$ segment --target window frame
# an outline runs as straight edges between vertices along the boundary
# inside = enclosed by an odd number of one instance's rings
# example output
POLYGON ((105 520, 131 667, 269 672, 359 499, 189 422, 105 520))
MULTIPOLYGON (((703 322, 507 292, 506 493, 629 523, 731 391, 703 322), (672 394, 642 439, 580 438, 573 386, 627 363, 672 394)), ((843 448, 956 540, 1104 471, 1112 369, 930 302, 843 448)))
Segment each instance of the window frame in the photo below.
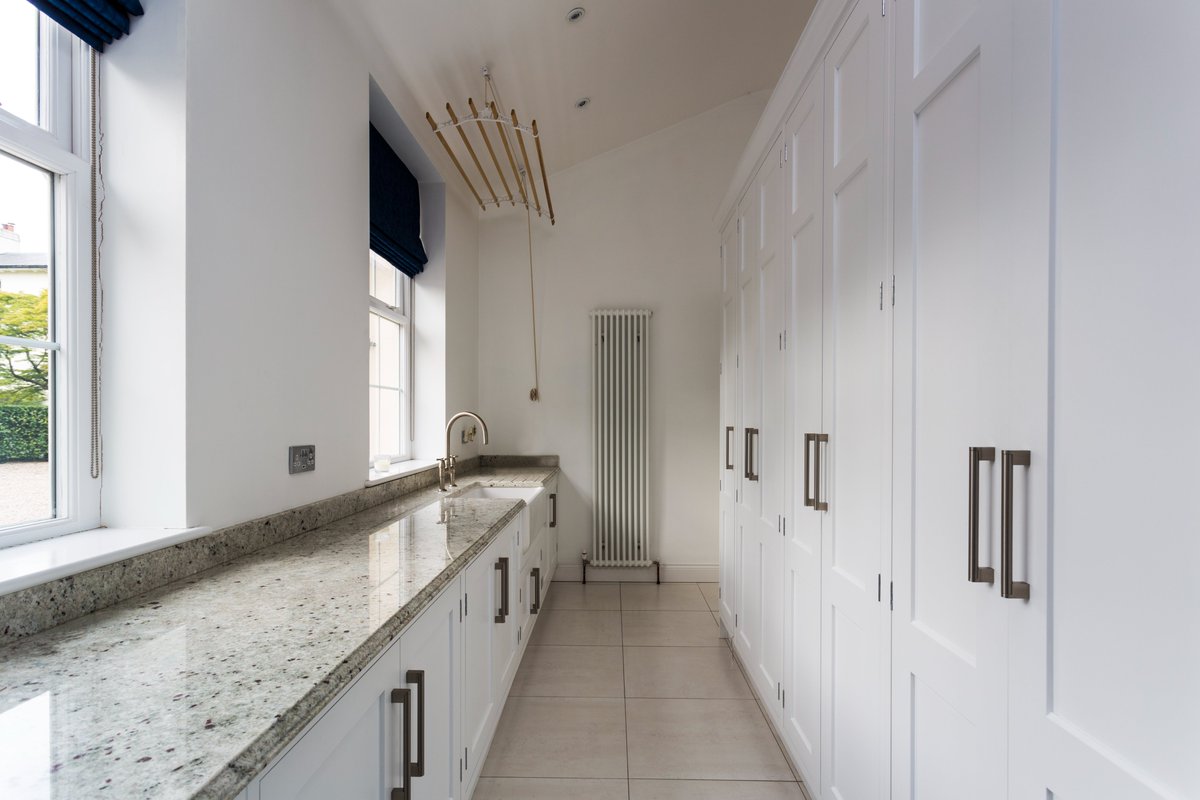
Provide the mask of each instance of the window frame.
MULTIPOLYGON (((413 434, 414 430, 413 401, 413 344, 412 307, 414 291, 412 278, 394 267, 388 260, 369 249, 368 308, 368 325, 372 314, 399 325, 404 332, 401 356, 401 388, 403 395, 400 412, 402 421, 401 452, 396 454, 388 454, 392 466, 413 460, 413 434), (372 290, 372 282, 375 271, 379 265, 397 271, 397 295, 400 305, 392 305, 377 298, 372 290)), ((371 438, 368 419, 368 478, 380 477, 389 473, 376 473, 374 469, 375 455, 383 455, 370 452, 371 438)), ((385 388, 371 383, 368 378, 368 391, 372 388, 385 388)), ((375 347, 368 331, 368 348, 375 347)))
POLYGON ((0 528, 0 549, 94 528, 100 525, 100 481, 90 475, 91 390, 90 271, 91 239, 90 174, 90 102, 91 50, 47 17, 39 15, 39 124, 35 125, 0 108, 0 150, 53 174, 53 252, 50 265, 51 307, 50 341, 56 343, 50 405, 54 517, 0 528))

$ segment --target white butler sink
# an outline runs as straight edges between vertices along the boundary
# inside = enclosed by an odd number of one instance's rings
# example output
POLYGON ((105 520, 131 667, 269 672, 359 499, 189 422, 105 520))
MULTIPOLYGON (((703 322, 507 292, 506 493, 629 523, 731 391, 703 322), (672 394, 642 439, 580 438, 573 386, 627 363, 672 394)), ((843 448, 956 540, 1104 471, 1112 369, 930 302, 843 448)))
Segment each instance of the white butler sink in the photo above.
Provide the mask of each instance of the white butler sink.
POLYGON ((477 484, 469 487, 453 495, 453 499, 520 499, 530 504, 544 491, 544 487, 496 487, 477 484))

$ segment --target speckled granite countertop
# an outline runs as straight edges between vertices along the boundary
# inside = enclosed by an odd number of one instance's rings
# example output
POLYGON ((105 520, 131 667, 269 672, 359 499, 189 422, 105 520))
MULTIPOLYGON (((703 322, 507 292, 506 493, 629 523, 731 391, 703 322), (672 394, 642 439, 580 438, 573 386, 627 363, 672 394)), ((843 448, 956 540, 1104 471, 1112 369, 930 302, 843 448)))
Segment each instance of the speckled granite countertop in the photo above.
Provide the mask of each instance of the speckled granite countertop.
MULTIPOLYGON (((522 508, 520 500, 439 498, 436 489, 427 488, 0 649, 0 797, 217 798, 235 796, 353 679, 522 508), (447 523, 439 522, 444 502, 453 510, 447 523)), ((475 483, 508 486, 543 486, 558 470, 553 467, 488 468, 460 478, 460 489, 475 483)))

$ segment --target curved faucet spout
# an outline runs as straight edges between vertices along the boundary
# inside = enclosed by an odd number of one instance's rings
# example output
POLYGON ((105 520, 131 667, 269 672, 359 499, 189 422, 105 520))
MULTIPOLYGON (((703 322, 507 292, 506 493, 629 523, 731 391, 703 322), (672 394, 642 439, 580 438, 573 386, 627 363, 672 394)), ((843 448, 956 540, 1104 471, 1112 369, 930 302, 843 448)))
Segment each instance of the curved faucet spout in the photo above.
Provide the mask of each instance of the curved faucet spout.
POLYGON ((483 439, 483 444, 487 444, 489 440, 489 433, 486 423, 478 414, 468 411, 462 411, 453 415, 446 424, 446 456, 439 460, 439 490, 443 492, 448 491, 446 479, 449 476, 449 486, 456 486, 455 465, 456 458, 451 453, 451 436, 454 423, 461 418, 470 417, 477 421, 482 429, 483 439))

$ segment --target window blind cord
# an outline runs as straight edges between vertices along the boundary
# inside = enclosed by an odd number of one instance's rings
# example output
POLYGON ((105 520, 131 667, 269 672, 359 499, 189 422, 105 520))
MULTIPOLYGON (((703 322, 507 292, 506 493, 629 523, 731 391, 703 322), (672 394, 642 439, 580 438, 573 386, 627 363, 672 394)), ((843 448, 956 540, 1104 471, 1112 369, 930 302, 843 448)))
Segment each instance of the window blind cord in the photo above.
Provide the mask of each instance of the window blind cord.
POLYGON ((102 153, 99 128, 99 91, 98 54, 93 48, 90 52, 90 96, 89 100, 90 120, 90 227, 91 237, 90 272, 90 477, 99 480, 102 464, 102 446, 100 426, 100 307, 102 300, 102 292, 100 284, 100 248, 103 238, 103 227, 102 223, 103 203, 99 193, 99 187, 103 180, 100 158, 102 153))

